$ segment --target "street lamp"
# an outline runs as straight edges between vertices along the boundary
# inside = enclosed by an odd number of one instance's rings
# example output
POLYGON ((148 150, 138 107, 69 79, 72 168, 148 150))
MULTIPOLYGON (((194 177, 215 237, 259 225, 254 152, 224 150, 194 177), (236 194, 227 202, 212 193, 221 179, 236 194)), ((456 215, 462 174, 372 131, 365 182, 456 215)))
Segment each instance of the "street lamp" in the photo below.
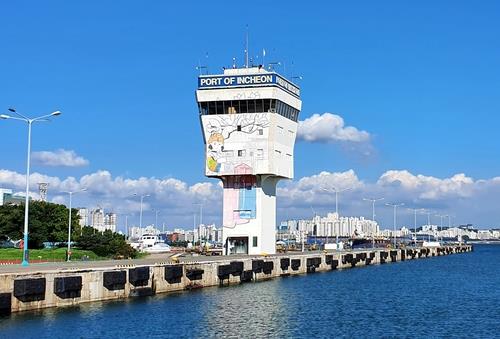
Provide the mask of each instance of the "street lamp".
POLYGON ((71 230, 72 226, 71 224, 72 216, 71 212, 72 208, 72 195, 78 193, 88 190, 85 188, 82 189, 77 191, 66 191, 61 193, 65 193, 69 194, 69 209, 68 234, 67 253, 67 261, 69 262, 71 258, 71 230))
MULTIPOLYGON (((375 202, 383 200, 385 198, 381 197, 383 198, 373 199, 367 198, 363 198, 364 201, 368 201, 372 203, 372 221, 375 222, 375 202)), ((375 242, 374 238, 375 232, 373 232, 372 235, 372 246, 374 249, 375 242)))
POLYGON ((416 248, 417 246, 417 212, 421 210, 422 209, 408 208, 409 211, 413 211, 414 213, 414 244, 416 248))
POLYGON ((155 209, 155 228, 159 227, 157 226, 158 222, 158 215, 160 212, 160 210, 155 209))
POLYGON ((199 204, 200 210, 200 218, 198 226, 198 229, 199 245, 201 249, 201 228, 203 212, 203 203, 193 203, 193 205, 198 206, 199 204))
MULTIPOLYGON (((443 224, 443 219, 445 216, 446 215, 441 215, 437 214, 434 216, 440 217, 440 228, 442 232, 443 224)), ((438 234, 437 239, 439 242, 439 237, 440 233, 439 226, 438 229, 438 234)))
POLYGON ((338 188, 334 187, 330 188, 332 189, 326 189, 328 188, 321 187, 321 190, 332 193, 335 193, 335 210, 337 217, 339 225, 339 228, 336 233, 336 248, 338 251, 338 233, 340 233, 340 217, 338 211, 338 194, 345 191, 353 189, 351 188, 353 187, 346 188, 339 190, 338 188))
MULTIPOLYGON (((142 226, 143 208, 143 201, 145 197, 150 197, 150 194, 140 195, 140 223, 141 237, 142 235, 142 226)), ((136 193, 134 193, 134 196, 138 196, 138 194, 136 193)))
POLYGON ((4 114, 0 114, 0 119, 4 120, 9 119, 17 120, 25 122, 28 124, 28 133, 27 156, 26 183, 25 209, 24 224, 23 254, 22 266, 29 266, 28 238, 28 225, 29 203, 29 184, 30 166, 31 144, 31 134, 32 124, 35 122, 49 121, 47 118, 60 115, 62 113, 59 111, 55 111, 49 114, 45 115, 35 118, 29 118, 23 115, 18 112, 13 108, 9 108, 8 110, 13 113, 17 114, 20 117, 16 117, 4 114))
POLYGON ((394 248, 396 248, 396 215, 397 207, 404 206, 404 203, 396 204, 392 203, 386 203, 387 206, 392 206, 394 210, 394 237, 393 235, 394 243, 394 248))
MULTIPOLYGON (((427 224, 430 230, 430 216, 432 213, 432 211, 424 209, 421 209, 422 213, 427 215, 427 224)), ((430 231, 428 234, 428 240, 430 243, 430 231)))

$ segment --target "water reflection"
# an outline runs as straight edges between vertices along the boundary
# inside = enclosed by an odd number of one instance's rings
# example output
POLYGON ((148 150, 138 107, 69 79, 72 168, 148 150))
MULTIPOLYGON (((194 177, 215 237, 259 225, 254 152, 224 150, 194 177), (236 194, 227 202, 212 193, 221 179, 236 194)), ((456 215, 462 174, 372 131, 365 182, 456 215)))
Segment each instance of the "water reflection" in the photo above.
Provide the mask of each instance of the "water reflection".
POLYGON ((0 319, 0 337, 52 338, 57 337, 104 338, 156 337, 161 338, 204 338, 335 337, 339 336, 356 337, 496 337, 500 331, 500 264, 500 246, 478 246, 473 253, 331 272, 299 276, 221 288, 215 287, 195 291, 120 301, 85 304, 75 307, 16 314, 0 319))
POLYGON ((204 323, 211 328, 211 334, 217 337, 233 337, 272 336, 282 334, 283 324, 287 324, 293 307, 286 299, 287 295, 280 292, 280 283, 258 282, 257 283, 244 285, 239 288, 226 288, 223 298, 216 298, 205 301, 208 302, 213 302, 215 305, 205 304, 203 308, 207 311, 204 317, 204 323))

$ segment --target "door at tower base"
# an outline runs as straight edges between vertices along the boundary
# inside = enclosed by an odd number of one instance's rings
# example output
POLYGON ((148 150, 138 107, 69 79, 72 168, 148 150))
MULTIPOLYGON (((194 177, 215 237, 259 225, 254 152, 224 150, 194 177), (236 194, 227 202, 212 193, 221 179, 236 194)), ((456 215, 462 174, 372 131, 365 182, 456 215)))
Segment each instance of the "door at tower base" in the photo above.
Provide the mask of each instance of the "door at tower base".
POLYGON ((226 253, 230 255, 237 254, 248 254, 248 237, 228 237, 226 240, 226 253))

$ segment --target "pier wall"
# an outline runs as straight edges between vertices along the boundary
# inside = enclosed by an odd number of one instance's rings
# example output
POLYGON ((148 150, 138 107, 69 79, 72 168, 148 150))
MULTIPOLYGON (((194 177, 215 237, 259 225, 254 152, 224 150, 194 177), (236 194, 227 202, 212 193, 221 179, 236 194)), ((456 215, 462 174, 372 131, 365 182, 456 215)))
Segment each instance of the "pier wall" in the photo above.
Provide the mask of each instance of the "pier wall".
POLYGON ((214 286, 220 286, 264 280, 284 276, 345 269, 368 265, 381 264, 435 257, 445 255, 469 252, 473 249, 470 245, 459 245, 434 248, 381 249, 335 252, 293 252, 272 256, 220 257, 208 261, 175 263, 171 262, 160 262, 150 265, 137 266, 133 265, 119 265, 95 268, 63 268, 55 270, 41 271, 31 266, 27 272, 5 273, 0 274, 0 313, 7 313, 41 309, 52 307, 61 307, 96 301, 114 300, 214 286))

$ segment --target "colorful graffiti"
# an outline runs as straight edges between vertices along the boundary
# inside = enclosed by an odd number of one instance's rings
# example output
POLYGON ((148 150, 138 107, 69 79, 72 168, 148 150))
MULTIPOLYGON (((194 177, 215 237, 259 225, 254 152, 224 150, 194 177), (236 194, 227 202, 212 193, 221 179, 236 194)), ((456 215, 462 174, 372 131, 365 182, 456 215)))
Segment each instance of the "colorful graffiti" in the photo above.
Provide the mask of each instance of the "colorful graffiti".
POLYGON ((229 176, 224 179, 224 225, 231 227, 236 225, 248 223, 250 219, 256 219, 256 177, 251 175, 242 175, 240 176, 229 176))
MULTIPOLYGON (((228 153, 235 157, 234 152, 238 150, 225 150, 225 145, 234 133, 241 133, 249 135, 255 134, 260 130, 269 127, 269 121, 266 113, 261 114, 232 114, 216 116, 211 117, 204 121, 204 129, 208 136, 206 148, 206 165, 208 172, 216 174, 237 174, 237 165, 233 162, 228 160, 228 153)), ((250 167, 251 174, 251 166, 247 163, 246 165, 250 167)))

